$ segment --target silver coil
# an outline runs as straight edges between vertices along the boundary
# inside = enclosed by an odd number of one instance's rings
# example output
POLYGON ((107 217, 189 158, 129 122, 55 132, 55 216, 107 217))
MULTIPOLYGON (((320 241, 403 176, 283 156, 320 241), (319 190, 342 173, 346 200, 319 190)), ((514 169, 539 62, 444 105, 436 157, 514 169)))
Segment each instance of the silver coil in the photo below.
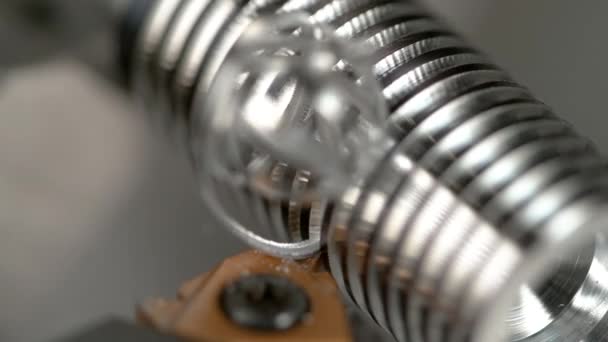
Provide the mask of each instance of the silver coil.
POLYGON ((308 16, 295 13, 260 18, 247 25, 224 60, 208 93, 196 104, 189 129, 193 160, 206 202, 233 232, 254 247, 272 254, 293 257, 309 256, 321 250, 320 231, 328 199, 365 176, 377 158, 385 153, 385 148, 394 142, 386 139, 381 128, 388 114, 370 65, 366 64, 367 52, 351 42, 337 38, 332 29, 309 22, 308 16), (269 225, 278 236, 281 232, 291 238, 291 242, 276 242, 256 234, 269 225), (249 194, 248 205, 236 208, 233 199, 221 200, 228 190, 236 195, 249 194), (281 209, 288 208, 284 218, 280 219, 281 209))
MULTIPOLYGON (((187 142, 195 102, 204 100, 214 78, 246 23, 260 14, 306 11, 313 21, 331 26, 341 38, 363 40, 371 54, 374 72, 391 113, 388 119, 389 131, 398 141, 362 182, 347 189, 339 199, 319 202, 307 207, 297 203, 269 203, 250 191, 225 192, 245 213, 259 215, 241 219, 277 227, 276 234, 286 240, 300 240, 314 230, 323 232, 328 248, 331 270, 344 292, 400 341, 604 341, 608 335, 608 261, 603 231, 606 226, 606 163, 589 143, 523 87, 415 5, 397 0, 280 0, 252 1, 220 0, 159 0, 142 33, 136 59, 135 79, 140 96, 166 127, 181 127, 187 142)), ((275 169, 280 178, 295 180, 294 187, 306 186, 306 178, 287 168, 275 169)))

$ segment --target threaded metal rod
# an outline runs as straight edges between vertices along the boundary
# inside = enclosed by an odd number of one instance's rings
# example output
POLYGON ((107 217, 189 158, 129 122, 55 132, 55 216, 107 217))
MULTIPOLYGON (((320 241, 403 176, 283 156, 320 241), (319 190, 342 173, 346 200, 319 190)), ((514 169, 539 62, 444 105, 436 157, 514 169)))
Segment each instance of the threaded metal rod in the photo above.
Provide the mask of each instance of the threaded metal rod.
POLYGON ((246 1, 226 0, 158 0, 141 32, 135 55, 134 78, 140 96, 166 127, 187 127, 191 121, 194 100, 203 98, 245 19, 264 13, 306 11, 316 21, 333 26, 340 37, 363 39, 372 52, 375 73, 392 114, 387 120, 399 141, 361 186, 354 186, 328 210, 312 210, 308 205, 271 205, 247 191, 234 191, 241 206, 254 209, 252 222, 265 222, 287 232, 290 239, 301 239, 311 228, 322 229, 328 242, 331 270, 342 289, 380 324, 402 341, 495 341, 502 337, 514 341, 601 341, 605 339, 608 286, 607 255, 602 230, 606 225, 607 184, 606 164, 590 143, 510 77, 415 5, 397 0, 286 0, 246 1))

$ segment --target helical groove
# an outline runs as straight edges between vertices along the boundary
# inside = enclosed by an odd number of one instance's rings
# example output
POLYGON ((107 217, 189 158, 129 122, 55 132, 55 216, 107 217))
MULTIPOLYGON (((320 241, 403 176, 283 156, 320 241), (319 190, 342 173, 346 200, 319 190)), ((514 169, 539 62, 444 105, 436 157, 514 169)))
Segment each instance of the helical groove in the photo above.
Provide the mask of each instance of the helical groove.
MULTIPOLYGON (((370 172, 369 176, 345 191, 339 199, 311 204, 271 202, 250 191, 225 191, 229 201, 243 208, 244 220, 263 227, 272 227, 279 240, 305 240, 313 231, 324 236, 332 273, 345 293, 380 325, 390 331, 400 341, 540 341, 603 341, 607 335, 608 257, 604 235, 608 181, 606 163, 590 142, 487 58, 412 2, 392 0, 158 0, 142 30, 135 56, 134 78, 137 94, 161 126, 181 130, 187 147, 196 100, 202 100, 241 29, 249 19, 264 14, 301 11, 307 13, 312 21, 333 27, 339 37, 362 40, 373 59, 373 71, 390 112, 387 121, 390 133, 397 142, 370 172)), ((297 188, 306 186, 306 178, 288 168, 275 168, 276 176, 297 188)))

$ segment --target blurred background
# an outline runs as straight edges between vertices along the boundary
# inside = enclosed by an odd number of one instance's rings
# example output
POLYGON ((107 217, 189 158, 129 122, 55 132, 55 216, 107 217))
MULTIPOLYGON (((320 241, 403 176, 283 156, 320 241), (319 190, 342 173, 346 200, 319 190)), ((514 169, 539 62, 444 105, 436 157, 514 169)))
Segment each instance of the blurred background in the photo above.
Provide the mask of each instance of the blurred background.
MULTIPOLYGON (((136 109, 128 95, 73 58, 55 56, 0 72, 0 341, 42 341, 65 334, 107 316, 132 317, 137 302, 152 296, 171 296, 182 282, 207 270, 223 258, 245 247, 222 229, 211 217, 198 199, 194 179, 184 155, 136 109)), ((524 84, 599 145, 604 154, 608 148, 608 135, 604 133, 608 120, 605 110, 608 51, 606 44, 608 2, 586 1, 427 0, 427 5, 524 84)), ((0 56, 19 44, 20 33, 2 28, 11 20, 0 13, 0 56)))

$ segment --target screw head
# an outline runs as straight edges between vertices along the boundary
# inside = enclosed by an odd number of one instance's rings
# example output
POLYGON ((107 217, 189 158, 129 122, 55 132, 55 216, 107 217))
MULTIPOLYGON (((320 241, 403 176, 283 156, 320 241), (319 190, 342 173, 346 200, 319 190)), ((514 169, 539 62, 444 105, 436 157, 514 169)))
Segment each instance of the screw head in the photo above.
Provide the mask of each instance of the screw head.
POLYGON ((234 322, 243 327, 261 330, 273 330, 277 331, 289 329, 299 323, 309 311, 310 305, 307 293, 301 288, 285 277, 266 274, 244 276, 229 284, 224 288, 221 297, 221 305, 226 315, 234 322))

